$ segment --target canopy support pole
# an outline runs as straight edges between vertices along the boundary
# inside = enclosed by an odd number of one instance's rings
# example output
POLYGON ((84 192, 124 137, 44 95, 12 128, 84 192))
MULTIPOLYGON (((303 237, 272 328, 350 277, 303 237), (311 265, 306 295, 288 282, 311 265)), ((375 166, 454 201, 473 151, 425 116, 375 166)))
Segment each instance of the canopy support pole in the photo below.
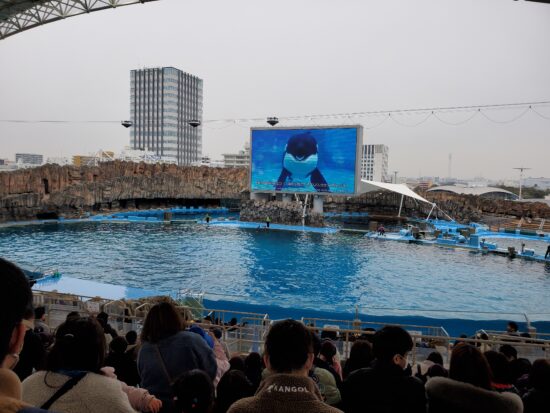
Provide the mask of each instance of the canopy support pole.
POLYGON ((401 215, 404 199, 404 196, 402 193, 401 197, 399 210, 398 215, 399 218, 401 215))
POLYGON ((433 202, 432 207, 429 213, 427 218, 425 219, 428 221, 430 219, 431 215, 434 210, 436 206, 435 202, 434 204, 433 202))

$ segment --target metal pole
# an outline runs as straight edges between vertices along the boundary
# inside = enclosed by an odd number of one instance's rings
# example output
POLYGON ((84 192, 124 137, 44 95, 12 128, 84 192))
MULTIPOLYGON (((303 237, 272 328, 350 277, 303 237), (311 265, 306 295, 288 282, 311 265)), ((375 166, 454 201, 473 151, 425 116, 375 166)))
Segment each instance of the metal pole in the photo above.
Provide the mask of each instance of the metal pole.
POLYGON ((398 215, 399 218, 401 216, 402 208, 404 200, 404 195, 401 195, 400 205, 398 215))
POLYGON ((435 202, 434 204, 433 202, 432 207, 429 213, 427 219, 426 217, 427 222, 430 218, 432 213, 436 206, 435 202))

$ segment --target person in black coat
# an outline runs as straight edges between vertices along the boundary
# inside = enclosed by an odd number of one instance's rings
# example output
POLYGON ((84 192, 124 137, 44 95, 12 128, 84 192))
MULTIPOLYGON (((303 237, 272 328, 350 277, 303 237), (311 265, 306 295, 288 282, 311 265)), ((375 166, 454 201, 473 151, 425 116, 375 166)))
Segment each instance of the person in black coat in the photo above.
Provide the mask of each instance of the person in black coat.
POLYGON ((524 413, 541 413, 550 411, 550 361, 545 359, 538 359, 533 364, 529 377, 529 382, 532 388, 523 398, 524 408, 524 413))
POLYGON ((424 386, 422 382, 406 372, 408 366, 407 355, 413 348, 413 341, 409 334, 400 327, 392 326, 385 326, 374 335, 373 351, 376 358, 372 367, 358 369, 351 373, 343 383, 342 392, 342 398, 343 410, 347 413, 365 412, 374 413, 382 412, 387 413, 405 412, 410 413, 426 413, 426 399, 424 386))
POLYGON ((105 365, 115 368, 115 373, 118 379, 130 386, 137 386, 140 382, 140 377, 138 373, 137 364, 132 357, 132 355, 127 353, 126 351, 128 344, 124 337, 119 336, 114 338, 109 345, 110 351, 105 361, 105 365))
POLYGON ((33 373, 33 369, 38 370, 43 368, 45 357, 45 351, 42 339, 38 334, 33 331, 34 326, 32 320, 34 317, 34 313, 30 308, 26 314, 23 323, 25 325, 26 329, 23 348, 19 355, 19 361, 13 370, 18 376, 21 381, 22 381, 33 373))

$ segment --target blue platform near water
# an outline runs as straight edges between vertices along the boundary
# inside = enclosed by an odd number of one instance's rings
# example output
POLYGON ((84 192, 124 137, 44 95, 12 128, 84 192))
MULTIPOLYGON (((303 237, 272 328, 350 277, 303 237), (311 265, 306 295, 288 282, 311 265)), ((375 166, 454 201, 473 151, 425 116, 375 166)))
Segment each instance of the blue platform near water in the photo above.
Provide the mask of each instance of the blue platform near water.
MULTIPOLYGON (((255 222, 233 221, 212 221, 207 225, 213 226, 217 226, 250 229, 278 230, 305 232, 327 234, 333 234, 340 230, 336 228, 326 227, 321 228, 305 226, 297 226, 278 224, 270 223, 269 229, 266 226, 266 222, 255 222)), ((205 220, 199 222, 206 224, 205 220)))

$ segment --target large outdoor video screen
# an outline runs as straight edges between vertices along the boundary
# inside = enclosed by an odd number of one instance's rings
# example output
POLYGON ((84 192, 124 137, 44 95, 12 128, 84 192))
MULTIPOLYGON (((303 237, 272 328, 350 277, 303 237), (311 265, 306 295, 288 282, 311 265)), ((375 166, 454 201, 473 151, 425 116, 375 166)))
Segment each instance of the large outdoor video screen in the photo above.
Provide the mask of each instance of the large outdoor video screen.
POLYGON ((310 128, 260 128, 251 130, 251 192, 319 193, 354 194, 356 189, 357 167, 357 157, 359 145, 362 144, 362 130, 360 126, 348 126, 344 127, 310 128))

